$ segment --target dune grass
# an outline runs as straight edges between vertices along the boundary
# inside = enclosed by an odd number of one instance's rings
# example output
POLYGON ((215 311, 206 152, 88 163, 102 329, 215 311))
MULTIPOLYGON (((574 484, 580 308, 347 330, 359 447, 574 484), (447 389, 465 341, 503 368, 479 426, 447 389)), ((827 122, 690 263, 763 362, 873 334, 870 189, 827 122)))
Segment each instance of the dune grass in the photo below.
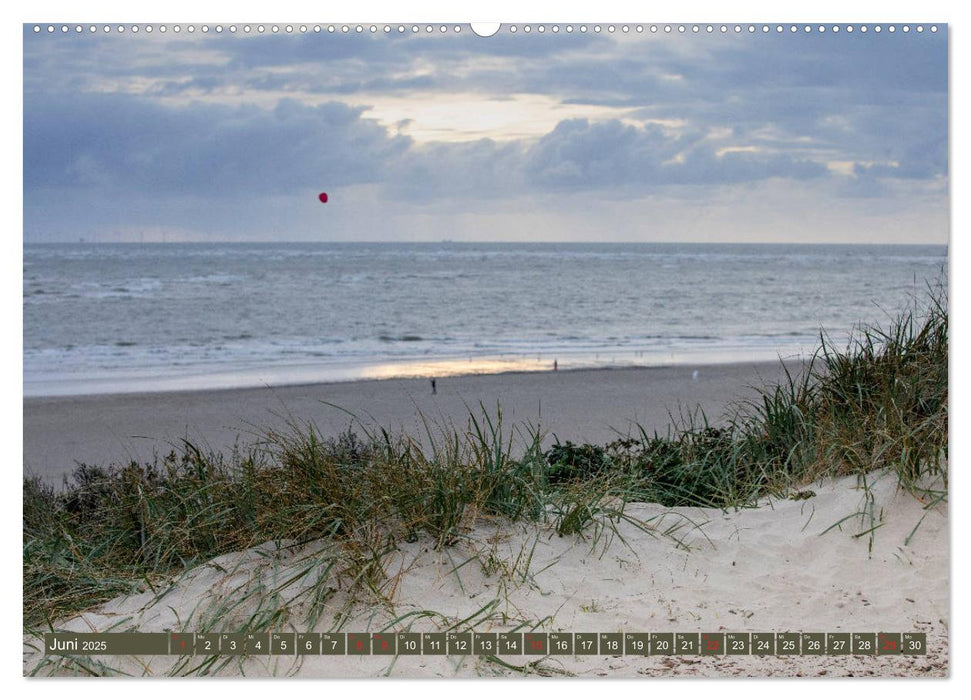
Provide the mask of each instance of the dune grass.
MULTIPOLYGON (((818 478, 890 470, 904 488, 925 497, 930 478, 938 484, 931 496, 946 499, 948 428, 948 321, 946 295, 941 289, 884 328, 860 328, 843 348, 824 336, 813 359, 782 383, 762 388, 757 400, 737 404, 727 419, 714 426, 700 413, 686 414, 665 436, 641 431, 605 445, 557 443, 544 451, 542 430, 532 426, 505 427, 500 409, 470 414, 465 428, 427 426, 422 438, 366 430, 325 438, 312 426, 292 422, 286 431, 269 431, 248 452, 225 455, 203 452, 191 443, 149 464, 79 466, 59 490, 34 477, 23 479, 24 624, 27 629, 43 629, 71 614, 121 594, 153 588, 170 576, 221 555, 273 541, 296 546, 326 539, 328 556, 307 562, 353 589, 382 596, 389 577, 381 562, 400 542, 422 540, 446 550, 462 539, 477 517, 548 522, 560 535, 598 538, 623 515, 627 502, 654 502, 669 506, 746 507, 768 494, 787 495, 818 478)), ((322 586, 308 588, 307 596, 318 603, 329 595, 322 586)))

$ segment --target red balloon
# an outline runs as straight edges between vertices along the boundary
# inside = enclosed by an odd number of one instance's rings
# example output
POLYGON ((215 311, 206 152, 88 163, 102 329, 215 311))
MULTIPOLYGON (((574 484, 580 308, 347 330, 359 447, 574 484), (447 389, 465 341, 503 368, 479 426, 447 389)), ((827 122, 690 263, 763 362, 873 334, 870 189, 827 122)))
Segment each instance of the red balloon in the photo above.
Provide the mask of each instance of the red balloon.
POLYGON ((318 195, 319 202, 323 203, 327 203, 328 201, 328 196, 326 192, 323 192, 318 195))

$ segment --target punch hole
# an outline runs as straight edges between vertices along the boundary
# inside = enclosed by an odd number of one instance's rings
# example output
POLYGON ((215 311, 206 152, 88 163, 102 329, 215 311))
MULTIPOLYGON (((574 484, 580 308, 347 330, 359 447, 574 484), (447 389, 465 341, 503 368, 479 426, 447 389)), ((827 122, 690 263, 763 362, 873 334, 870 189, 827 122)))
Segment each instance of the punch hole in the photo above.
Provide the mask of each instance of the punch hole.
MULTIPOLYGON (((485 38, 495 35, 501 28, 501 23, 471 23, 471 31, 477 36, 485 38)), ((402 27, 399 27, 399 31, 401 31, 402 27)))
POLYGON ((938 29, 936 25, 932 25, 929 30, 933 33, 935 33, 939 30, 938 29))

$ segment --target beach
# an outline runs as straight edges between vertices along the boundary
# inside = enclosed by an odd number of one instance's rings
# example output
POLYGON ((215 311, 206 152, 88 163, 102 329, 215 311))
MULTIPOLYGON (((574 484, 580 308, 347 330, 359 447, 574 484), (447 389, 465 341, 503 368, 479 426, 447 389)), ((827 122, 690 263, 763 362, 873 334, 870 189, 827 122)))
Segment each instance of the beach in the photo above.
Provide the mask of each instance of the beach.
POLYGON ((546 445, 555 441, 603 443, 639 430, 635 425, 664 434, 683 407, 691 412, 700 406, 712 423, 720 422, 731 402, 755 396, 754 389, 784 377, 783 363, 771 362, 457 376, 437 378, 435 395, 428 379, 395 379, 324 384, 188 392, 114 394, 24 399, 24 473, 58 483, 80 462, 91 465, 122 464, 182 450, 182 438, 202 448, 225 452, 254 443, 267 428, 284 429, 290 419, 303 426, 312 421, 322 437, 331 437, 349 429, 381 427, 415 436, 426 434, 422 416, 433 426, 465 428, 470 411, 481 414, 480 405, 494 417, 499 405, 505 426, 539 426, 546 434, 546 445))

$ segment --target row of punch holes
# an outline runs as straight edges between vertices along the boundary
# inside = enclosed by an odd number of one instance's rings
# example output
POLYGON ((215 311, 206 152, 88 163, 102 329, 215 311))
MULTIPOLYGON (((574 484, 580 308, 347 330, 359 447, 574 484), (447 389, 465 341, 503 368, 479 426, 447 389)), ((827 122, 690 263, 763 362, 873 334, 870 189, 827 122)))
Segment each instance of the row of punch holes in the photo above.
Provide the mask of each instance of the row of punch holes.
MULTIPOLYGON (((305 25, 206 25, 106 25, 33 25, 33 33, 119 33, 186 32, 191 34, 197 31, 204 33, 216 32, 270 34, 319 33, 379 33, 462 33, 462 25, 373 25, 305 25)), ((717 33, 808 33, 871 32, 908 33, 912 31, 925 32, 925 25, 843 25, 753 25, 668 24, 662 25, 627 24, 617 25, 555 24, 549 25, 511 24, 502 28, 509 33, 583 33, 591 32, 652 33, 710 34, 717 33)), ((939 30, 935 24, 926 28, 934 34, 939 30)))

